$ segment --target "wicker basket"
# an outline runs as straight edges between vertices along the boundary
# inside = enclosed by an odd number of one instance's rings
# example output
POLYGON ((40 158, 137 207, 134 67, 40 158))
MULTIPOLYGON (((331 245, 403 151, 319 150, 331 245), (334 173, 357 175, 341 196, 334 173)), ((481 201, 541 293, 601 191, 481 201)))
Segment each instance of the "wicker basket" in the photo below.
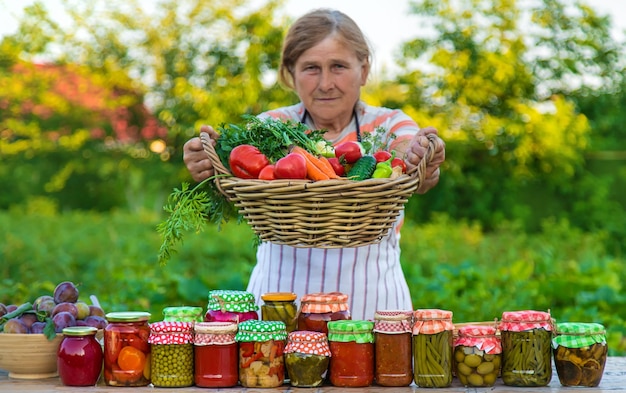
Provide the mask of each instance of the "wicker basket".
POLYGON ((389 231, 411 195, 416 191, 424 176, 427 163, 431 161, 438 142, 435 137, 430 137, 427 152, 420 164, 409 173, 394 179, 370 179, 362 181, 355 181, 344 179, 334 179, 322 181, 298 180, 273 180, 243 179, 234 177, 221 162, 207 133, 200 134, 204 149, 212 163, 217 175, 228 175, 215 177, 216 186, 225 197, 234 204, 261 240, 295 247, 330 248, 355 247, 378 243, 389 231))

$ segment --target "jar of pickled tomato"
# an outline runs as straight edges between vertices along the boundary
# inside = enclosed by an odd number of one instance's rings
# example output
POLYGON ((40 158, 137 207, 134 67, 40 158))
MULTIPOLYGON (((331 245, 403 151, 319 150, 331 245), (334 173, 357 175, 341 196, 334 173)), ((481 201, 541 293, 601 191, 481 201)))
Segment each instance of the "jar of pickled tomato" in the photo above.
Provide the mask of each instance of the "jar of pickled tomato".
POLYGON ((289 333, 285 350, 285 363, 291 386, 298 387, 317 387, 323 384, 328 370, 329 360, 331 355, 326 334, 321 332, 305 331, 294 331, 289 333))
POLYGON ((239 344, 239 379, 242 386, 249 388, 272 388, 280 386, 284 383, 285 374, 284 359, 284 350, 287 334, 284 322, 280 321, 265 321, 250 320, 239 323, 236 340, 239 344))
POLYGON ((185 306, 179 306, 177 307, 167 307, 163 309, 164 322, 203 322, 203 311, 201 307, 185 306))
POLYGON ((573 386, 596 387, 600 384, 604 371, 608 349, 606 341, 606 332, 603 325, 596 323, 573 323, 557 323, 552 342, 553 353, 555 366, 560 383, 564 386, 573 386))
POLYGON ((97 331, 96 327, 78 326, 73 327, 68 327, 63 329, 63 338, 57 352, 57 364, 58 372, 61 382, 67 386, 95 386, 98 380, 102 370, 103 354, 102 348, 95 337, 97 331))
POLYGON ((156 387, 183 387, 192 386, 194 382, 194 357, 193 336, 192 332, 193 322, 171 322, 163 321, 150 324, 151 333, 149 339, 151 346, 151 382, 156 387))
POLYGON ((104 381, 107 386, 147 386, 150 382, 150 355, 151 349, 148 341, 150 334, 150 328, 148 322, 151 314, 146 312, 113 312, 105 315, 108 323, 104 330, 104 381))
POLYGON ((351 320, 351 315, 348 304, 348 295, 338 292, 332 292, 330 293, 319 293, 307 294, 301 298, 301 308, 298 317, 298 330, 316 331, 328 334, 327 324, 329 321, 342 320, 351 320))
POLYGON ((413 310, 379 310, 374 314, 375 360, 375 380, 378 385, 385 386, 409 386, 413 380, 413 371, 412 367, 413 355, 411 350, 412 346, 412 326, 413 310))
POLYGON ((281 321, 285 323, 287 332, 289 333, 297 329, 297 306, 295 302, 297 296, 295 293, 287 292, 275 292, 271 293, 264 293, 261 297, 264 303, 261 307, 261 316, 262 320, 268 320, 281 321))
POLYGON ((203 322, 194 324, 194 352, 195 382, 196 386, 215 388, 236 386, 238 382, 238 348, 235 338, 237 330, 237 323, 233 322, 203 322))
POLYGON ((418 387, 440 388, 450 386, 452 382, 453 358, 453 334, 452 311, 433 309, 415 310, 413 331, 414 381, 418 387))
POLYGON ((496 327, 484 325, 468 325, 459 328, 457 337, 454 343, 454 361, 456 374, 459 380, 464 386, 471 387, 489 387, 494 386, 497 378, 500 375, 502 350, 500 339, 496 334, 496 327))
POLYGON ((248 320, 258 320, 258 307, 256 304, 254 295, 248 291, 226 290, 214 290, 209 292, 209 299, 206 313, 204 319, 205 322, 234 322, 238 323, 248 320))
POLYGON ((338 320, 328 322, 328 337, 331 354, 329 369, 329 380, 332 385, 339 387, 368 387, 374 382, 374 358, 375 354, 373 328, 374 322, 359 320, 338 320))

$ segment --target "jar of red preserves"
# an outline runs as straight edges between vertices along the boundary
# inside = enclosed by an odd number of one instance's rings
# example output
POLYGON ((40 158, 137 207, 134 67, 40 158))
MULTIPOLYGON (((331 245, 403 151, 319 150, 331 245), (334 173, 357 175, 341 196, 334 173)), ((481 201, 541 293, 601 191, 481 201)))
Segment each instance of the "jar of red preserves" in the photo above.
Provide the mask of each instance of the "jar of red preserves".
POLYGON ((214 290, 209 292, 209 299, 206 313, 204 319, 205 322, 234 322, 238 323, 248 320, 258 320, 258 307, 255 302, 255 298, 253 294, 247 291, 227 290, 214 290))
POLYGON ((264 303, 261 307, 261 316, 262 320, 268 320, 281 321, 285 323, 287 332, 289 333, 297 329, 297 307, 295 301, 297 297, 296 293, 286 292, 273 292, 263 294, 261 297, 264 303))
POLYGON ((502 349, 500 340, 496 333, 496 327, 483 325, 468 325, 459 328, 457 337, 454 343, 454 361, 456 374, 459 380, 464 386, 471 387, 489 387, 494 386, 496 380, 500 373, 501 367, 501 357, 502 349))
POLYGON ((192 332, 193 322, 177 322, 163 321, 150 324, 151 333, 149 339, 151 346, 151 381, 154 387, 183 387, 192 386, 194 382, 194 359, 193 336, 192 332))
POLYGON ((294 331, 288 334, 287 345, 285 349, 285 363, 291 386, 298 387, 317 387, 322 385, 325 379, 328 370, 329 360, 331 355, 328 343, 327 335, 321 332, 305 331, 294 331))
POLYGON ((113 312, 105 315, 108 323, 104 331, 104 380, 106 385, 113 386, 147 386, 150 382, 150 346, 148 342, 150 331, 148 320, 151 313, 143 312, 113 312))
POLYGON ((242 386, 249 388, 271 388, 281 386, 284 382, 285 375, 284 358, 284 349, 287 336, 285 324, 281 321, 264 321, 248 320, 239 324, 236 339, 239 345, 239 379, 242 386))
POLYGON ((452 376, 453 364, 452 360, 453 346, 453 334, 452 311, 433 309, 415 310, 414 317, 413 335, 414 373, 414 380, 418 387, 440 388, 450 386, 452 382, 452 376))
POLYGON ((604 371, 608 349, 606 341, 606 332, 603 325, 596 323, 578 323, 566 322, 557 324, 552 342, 554 361, 560 383, 564 386, 574 386, 597 387, 600 383, 604 371))
POLYGON ((375 313, 374 335, 375 339, 375 380, 378 385, 385 386, 409 386, 413 380, 413 372, 412 363, 413 359, 412 348, 412 326, 413 310, 406 311, 398 310, 387 311, 383 310, 375 313))
POLYGON ((327 324, 329 321, 342 320, 351 320, 351 315, 348 304, 348 295, 338 292, 332 292, 330 293, 319 293, 307 294, 301 298, 301 308, 298 317, 298 330, 316 331, 328 334, 327 324))
POLYGON ((203 387, 217 388, 222 387, 232 387, 238 384, 238 348, 235 338, 237 330, 237 323, 233 322, 201 322, 194 325, 194 350, 195 382, 196 386, 203 387))
POLYGON ((329 369, 329 380, 332 385, 339 387, 368 387, 374 382, 374 347, 373 322, 360 320, 338 320, 328 322, 328 337, 331 354, 329 369))
POLYGON ((102 348, 95 337, 98 330, 94 327, 80 326, 64 328, 62 332, 64 336, 57 352, 57 366, 60 379, 63 384, 69 386, 92 386, 96 385, 102 369, 103 355, 102 348))

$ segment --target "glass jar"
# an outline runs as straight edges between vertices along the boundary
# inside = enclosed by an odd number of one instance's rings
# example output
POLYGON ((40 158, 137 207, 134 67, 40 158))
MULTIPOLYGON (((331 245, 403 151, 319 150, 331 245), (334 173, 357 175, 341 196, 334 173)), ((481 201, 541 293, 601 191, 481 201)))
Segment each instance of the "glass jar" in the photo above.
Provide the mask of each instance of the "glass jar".
POLYGON ((113 312, 105 315, 108 323, 104 330, 104 380, 106 385, 113 386, 147 386, 150 382, 150 346, 148 342, 150 331, 148 320, 151 314, 146 312, 113 312))
POLYGON ((203 322, 203 311, 201 307, 187 306, 179 306, 177 307, 167 307, 163 309, 164 322, 203 322))
POLYGON ((209 292, 209 300, 206 313, 204 319, 205 322, 234 322, 238 323, 248 320, 259 320, 257 311, 258 307, 255 302, 255 298, 253 294, 247 291, 227 290, 214 290, 209 292))
POLYGON ((329 367, 329 380, 332 385, 339 387, 366 387, 371 385, 374 381, 374 347, 373 322, 358 320, 338 320, 328 322, 328 336, 331 355, 329 367))
POLYGON ((305 331, 294 331, 288 334, 287 345, 285 349, 285 364, 290 380, 291 386, 298 387, 317 387, 322 385, 326 376, 329 364, 329 359, 331 355, 330 349, 328 343, 327 335, 321 332, 305 331))
POLYGON ((453 334, 454 326, 452 322, 452 311, 433 309, 415 310, 414 316, 413 339, 414 373, 414 381, 418 387, 434 387, 438 388, 450 386, 452 381, 452 368, 453 334))
POLYGON ((149 337, 149 342, 151 345, 151 378, 152 384, 156 387, 183 387, 192 386, 194 382, 194 358, 193 347, 192 322, 170 322, 164 321, 150 324, 151 333, 149 337))
POLYGON ((250 388, 271 388, 281 386, 284 382, 285 375, 284 358, 284 349, 287 336, 285 324, 281 321, 263 321, 250 320, 239 323, 235 340, 239 343, 239 379, 242 386, 250 388))
POLYGON ((201 322, 194 325, 194 346, 195 384, 200 387, 208 387, 215 388, 236 386, 238 382, 238 348, 235 338, 237 330, 237 324, 234 322, 201 322))
POLYGON ((348 295, 338 292, 332 292, 330 293, 321 293, 307 294, 301 298, 301 309, 298 315, 298 330, 316 331, 328 334, 327 324, 329 321, 342 320, 351 320, 351 315, 348 305, 348 295))
POLYGON ((385 386, 408 386, 413 382, 412 356, 412 325, 413 311, 377 311, 374 316, 375 360, 375 380, 378 385, 385 386))
POLYGON ((546 386, 550 383, 552 376, 551 347, 552 331, 552 321, 549 313, 539 311, 527 310, 525 311, 503 312, 502 319, 500 324, 502 348, 502 380, 505 385, 520 387, 539 387, 546 386))
POLYGON ((67 386, 95 386, 98 380, 102 370, 103 358, 103 352, 101 346, 96 339, 97 327, 77 326, 64 328, 62 332, 64 335, 57 352, 57 367, 59 376, 62 383, 67 386))
POLYGON ((600 383, 604 370, 608 349, 606 341, 606 332, 603 325, 596 323, 557 323, 552 343, 555 367, 562 386, 574 386, 597 387, 600 383))
POLYGON ((500 373, 502 350, 500 339, 496 336, 496 329, 494 326, 472 325, 460 327, 458 331, 458 336, 454 344, 454 361, 456 374, 459 380, 464 386, 471 387, 490 387, 495 385, 496 380, 500 373))
POLYGON ((285 323, 287 332, 289 333, 297 329, 297 307, 295 301, 297 297, 296 293, 286 292, 275 292, 273 293, 265 293, 260 298, 265 302, 261 307, 262 320, 277 321, 281 321, 285 323))

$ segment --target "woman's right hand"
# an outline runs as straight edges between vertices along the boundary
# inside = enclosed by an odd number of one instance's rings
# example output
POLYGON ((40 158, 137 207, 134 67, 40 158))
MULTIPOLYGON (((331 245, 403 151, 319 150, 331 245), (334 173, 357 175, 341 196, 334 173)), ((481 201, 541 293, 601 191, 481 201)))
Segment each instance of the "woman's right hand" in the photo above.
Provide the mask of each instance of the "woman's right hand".
MULTIPOLYGON (((186 142, 183 147, 183 160, 192 177, 196 182, 200 182, 214 175, 214 171, 213 166, 211 161, 204 150, 202 143, 199 137, 194 137, 186 142)), ((214 146, 219 135, 211 126, 202 126, 199 132, 204 132, 208 133, 214 146)))

